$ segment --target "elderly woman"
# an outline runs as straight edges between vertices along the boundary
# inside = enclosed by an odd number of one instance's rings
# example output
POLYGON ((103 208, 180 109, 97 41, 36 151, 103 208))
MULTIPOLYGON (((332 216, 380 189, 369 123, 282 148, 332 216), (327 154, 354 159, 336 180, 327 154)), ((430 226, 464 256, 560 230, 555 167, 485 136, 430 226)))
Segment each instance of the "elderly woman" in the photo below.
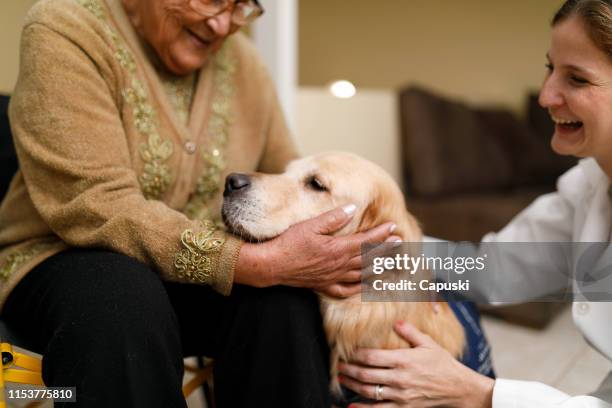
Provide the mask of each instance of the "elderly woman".
POLYGON ((384 225, 362 234, 340 238, 329 236, 349 221, 355 206, 336 210, 290 229, 278 238, 261 244, 245 243, 217 228, 223 177, 231 171, 279 171, 296 155, 270 80, 249 41, 241 34, 230 35, 263 12, 257 1, 179 0, 42 0, 29 12, 22 35, 21 71, 9 111, 21 168, 0 208, 0 282, 3 319, 29 336, 43 355, 43 379, 48 386, 76 386, 76 407, 185 407, 181 386, 184 355, 203 354, 215 358, 215 388, 218 406, 329 407, 327 346, 323 335, 316 297, 308 288, 344 297, 358 291, 361 243, 388 239, 393 226, 384 225))

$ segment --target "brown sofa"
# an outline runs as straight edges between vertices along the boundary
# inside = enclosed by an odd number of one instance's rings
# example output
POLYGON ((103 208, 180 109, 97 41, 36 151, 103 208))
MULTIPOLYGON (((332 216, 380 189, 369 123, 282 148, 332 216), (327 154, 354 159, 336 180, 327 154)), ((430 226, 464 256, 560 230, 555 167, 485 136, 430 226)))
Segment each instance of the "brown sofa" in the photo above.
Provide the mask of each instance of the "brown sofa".
MULTIPOLYGON (((404 187, 409 208, 421 222, 427 235, 455 241, 479 241, 484 234, 501 228, 538 196, 554 190, 557 177, 576 163, 576 159, 555 155, 548 143, 553 130, 553 125, 546 111, 539 107, 536 94, 528 96, 526 120, 519 120, 509 110, 471 107, 462 102, 450 100, 418 87, 409 87, 400 91, 401 140, 404 187)), ((531 326, 544 326, 559 306, 552 304, 529 304, 494 311, 507 319, 531 326)))

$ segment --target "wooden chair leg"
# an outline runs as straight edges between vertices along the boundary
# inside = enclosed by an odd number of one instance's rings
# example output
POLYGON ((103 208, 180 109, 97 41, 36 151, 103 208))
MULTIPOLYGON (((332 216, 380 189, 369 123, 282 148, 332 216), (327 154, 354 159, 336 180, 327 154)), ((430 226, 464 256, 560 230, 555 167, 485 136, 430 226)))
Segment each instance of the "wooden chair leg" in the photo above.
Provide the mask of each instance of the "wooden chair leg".
MULTIPOLYGON (((205 401, 207 405, 207 408, 216 408, 216 404, 214 396, 214 386, 211 385, 211 381, 205 381, 202 385, 203 392, 205 401)), ((197 359, 198 367, 203 368, 206 366, 206 362, 204 361, 204 357, 198 355, 197 359)), ((208 363, 212 365, 212 361, 208 363)))
POLYGON ((212 373, 213 367, 211 362, 200 369, 188 368, 186 366, 186 370, 194 373, 194 375, 183 387, 183 396, 187 397, 196 389, 200 387, 207 381, 212 377, 212 373))

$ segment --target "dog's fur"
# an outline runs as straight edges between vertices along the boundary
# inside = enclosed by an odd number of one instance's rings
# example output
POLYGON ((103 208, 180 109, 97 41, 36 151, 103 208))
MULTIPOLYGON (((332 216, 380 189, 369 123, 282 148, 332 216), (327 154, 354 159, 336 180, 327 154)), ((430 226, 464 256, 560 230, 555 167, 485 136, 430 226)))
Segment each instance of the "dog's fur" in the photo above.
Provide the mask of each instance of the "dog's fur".
MULTIPOLYGON (((249 174, 250 186, 238 194, 227 194, 223 206, 223 216, 229 230, 251 241, 262 241, 277 236, 296 223, 312 218, 334 208, 351 203, 358 207, 350 223, 335 234, 343 235, 366 230, 386 222, 394 222, 397 226, 394 234, 409 242, 421 242, 422 234, 415 218, 407 211, 402 193, 389 175, 376 165, 353 154, 329 152, 297 160, 289 164, 285 172, 279 175, 249 174)), ((409 322, 431 337, 454 356, 459 357, 465 343, 463 329, 448 306, 442 302, 437 302, 437 307, 428 302, 374 302, 362 303, 359 294, 342 300, 320 295, 325 331, 332 351, 331 360, 332 390, 339 392, 337 380, 337 364, 339 359, 350 361, 356 349, 364 347, 390 349, 410 346, 393 331, 395 321, 402 320, 409 322)))

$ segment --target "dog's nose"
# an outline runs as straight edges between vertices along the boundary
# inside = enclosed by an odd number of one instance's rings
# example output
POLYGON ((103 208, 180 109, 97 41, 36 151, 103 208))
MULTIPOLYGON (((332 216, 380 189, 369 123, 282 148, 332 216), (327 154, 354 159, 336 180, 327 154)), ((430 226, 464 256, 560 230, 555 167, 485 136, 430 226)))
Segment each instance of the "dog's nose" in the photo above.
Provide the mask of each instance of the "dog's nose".
POLYGON ((246 191, 250 187, 251 183, 250 177, 247 174, 233 173, 227 176, 225 184, 224 197, 234 193, 238 191, 246 191))

